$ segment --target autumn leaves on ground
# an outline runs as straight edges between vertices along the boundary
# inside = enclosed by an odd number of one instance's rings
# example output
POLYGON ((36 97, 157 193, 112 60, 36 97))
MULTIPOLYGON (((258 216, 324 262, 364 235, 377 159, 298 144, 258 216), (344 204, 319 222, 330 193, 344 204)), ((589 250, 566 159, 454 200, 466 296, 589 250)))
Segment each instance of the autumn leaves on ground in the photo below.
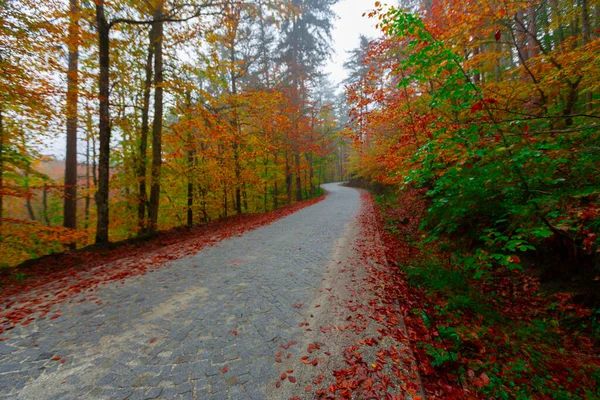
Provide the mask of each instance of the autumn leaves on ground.
MULTIPOLYGON (((323 66, 334 49, 331 38, 336 0, 214 1, 21 1, 5 1, 0 10, 0 356, 34 344, 11 339, 12 334, 65 320, 59 309, 73 299, 103 306, 95 291, 172 266, 218 244, 312 208, 323 199, 322 182, 348 181, 373 193, 362 192, 362 214, 350 225, 358 229, 351 257, 334 269, 345 289, 320 306, 332 322, 315 327, 302 323, 309 353, 280 360, 287 367, 271 379, 270 388, 300 398, 401 398, 405 395, 435 398, 600 398, 600 152, 598 147, 600 86, 600 3, 596 0, 494 1, 410 0, 395 8, 375 2, 364 23, 377 23, 381 37, 361 37, 359 47, 345 56, 348 77, 340 84, 323 73, 323 66), (287 372, 294 360, 320 369, 316 377, 287 372), (313 328, 324 335, 315 340, 313 328)), ((11 370, 32 360, 25 358, 0 370, 0 392, 17 396, 32 383, 11 370)), ((215 399, 222 383, 207 372, 190 393, 194 398, 204 389, 215 399)), ((145 387, 140 396, 169 397, 172 386, 145 387)), ((69 361, 54 354, 49 358, 64 366, 50 366, 46 374, 69 370, 69 361)), ((87 396, 113 396, 109 386, 89 389, 87 396)), ((230 367, 210 359, 224 376, 230 367)), ((321 264, 313 273, 332 274, 321 264)), ((326 289, 313 285, 314 299, 326 289)), ((224 393, 234 399, 236 388, 224 393)))

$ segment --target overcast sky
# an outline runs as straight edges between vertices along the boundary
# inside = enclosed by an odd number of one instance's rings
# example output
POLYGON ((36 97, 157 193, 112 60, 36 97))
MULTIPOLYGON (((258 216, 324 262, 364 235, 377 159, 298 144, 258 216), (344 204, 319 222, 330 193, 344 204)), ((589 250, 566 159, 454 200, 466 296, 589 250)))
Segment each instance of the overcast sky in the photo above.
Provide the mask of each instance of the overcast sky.
POLYGON ((333 44, 333 48, 335 52, 325 68, 326 73, 330 73, 330 77, 333 83, 338 84, 347 76, 342 66, 348 57, 347 52, 356 48, 359 44, 359 37, 361 34, 371 38, 380 37, 380 32, 375 27, 376 19, 371 19, 367 17, 362 17, 362 14, 373 9, 375 0, 340 0, 333 8, 339 18, 334 23, 334 29, 332 33, 333 44))

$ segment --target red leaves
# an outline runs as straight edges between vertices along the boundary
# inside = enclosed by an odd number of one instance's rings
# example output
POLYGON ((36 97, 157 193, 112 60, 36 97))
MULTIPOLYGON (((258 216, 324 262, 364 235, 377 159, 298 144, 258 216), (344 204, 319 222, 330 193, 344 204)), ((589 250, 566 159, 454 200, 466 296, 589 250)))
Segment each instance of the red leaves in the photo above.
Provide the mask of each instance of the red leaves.
MULTIPOLYGON (((10 277, 0 275, 0 285, 4 284, 1 299, 17 299, 6 304, 0 312, 0 333, 30 318, 35 314, 43 315, 49 313, 53 307, 82 293, 86 293, 81 301, 94 301, 101 304, 92 294, 93 290, 100 285, 144 274, 153 269, 158 268, 168 261, 181 258, 213 245, 224 239, 238 235, 273 222, 324 199, 324 195, 319 198, 301 202, 269 213, 238 216, 216 221, 187 230, 174 230, 162 233, 155 239, 138 243, 116 244, 116 250, 86 251, 49 256, 37 261, 27 269, 27 274, 33 277, 20 283, 12 281, 10 277), (40 292, 49 294, 40 298, 40 292), (93 270, 93 274, 88 273, 93 270)), ((60 318, 60 313, 55 313, 50 319, 60 318)))
POLYGON ((286 373, 282 373, 280 378, 281 380, 285 380, 287 378, 287 374, 286 373))
POLYGON ((151 343, 155 343, 157 340, 157 338, 153 338, 148 342, 151 343))
POLYGON ((224 374, 228 372, 228 366, 224 366, 221 370, 221 373, 224 374))
POLYGON ((296 379, 295 377, 290 375, 289 377, 288 375, 288 379, 290 383, 296 383, 296 379))
POLYGON ((501 35, 502 37, 501 30, 497 30, 494 35, 495 41, 498 42, 501 40, 501 35))
POLYGON ((236 330, 231 330, 229 331, 228 332, 228 333, 233 335, 236 336, 238 334, 236 330))
POLYGON ((484 106, 484 104, 495 104, 499 103, 494 99, 492 98, 487 98, 473 104, 470 111, 472 114, 478 111, 479 111, 483 110, 484 106))

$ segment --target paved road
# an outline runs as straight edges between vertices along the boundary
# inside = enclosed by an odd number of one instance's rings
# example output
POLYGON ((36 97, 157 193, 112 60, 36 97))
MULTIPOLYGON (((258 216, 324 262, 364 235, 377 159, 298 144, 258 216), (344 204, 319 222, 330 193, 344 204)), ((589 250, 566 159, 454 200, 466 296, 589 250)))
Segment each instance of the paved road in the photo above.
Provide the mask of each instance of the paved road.
MULTIPOLYGON (((277 379, 277 366, 273 360, 280 346, 302 335, 303 310, 298 305, 308 303, 315 297, 338 238, 344 233, 358 211, 359 192, 330 183, 324 187, 331 193, 325 200, 278 221, 166 265, 143 276, 128 278, 125 282, 106 284, 95 291, 102 305, 88 302, 60 305, 61 317, 53 320, 41 319, 3 334, 10 340, 0 342, 0 397, 36 399, 127 398, 131 399, 170 398, 197 399, 264 399, 266 385, 277 379)), ((289 352, 298 356, 300 346, 291 346, 289 352)))

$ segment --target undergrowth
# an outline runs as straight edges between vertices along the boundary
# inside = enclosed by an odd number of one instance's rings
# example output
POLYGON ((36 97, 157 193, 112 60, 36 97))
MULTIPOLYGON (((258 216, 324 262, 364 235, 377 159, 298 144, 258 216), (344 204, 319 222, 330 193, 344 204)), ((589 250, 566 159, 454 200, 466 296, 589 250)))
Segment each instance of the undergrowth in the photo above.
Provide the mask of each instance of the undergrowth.
POLYGON ((503 240, 510 250, 495 257, 484 247, 465 246, 460 236, 448 237, 426 242, 426 232, 419 230, 420 217, 426 208, 422 191, 410 190, 397 195, 384 194, 377 197, 390 259, 395 261, 402 277, 408 284, 410 293, 403 299, 407 325, 412 332, 413 350, 418 358, 422 377, 429 398, 465 398, 469 397, 509 399, 551 398, 560 399, 583 398, 594 399, 600 397, 600 309, 584 307, 574 303, 572 294, 541 292, 539 281, 506 257, 521 251, 524 257, 529 250, 526 242, 515 239, 503 240), (485 264, 480 262, 482 257, 487 257, 485 264), (412 251, 397 251, 409 247, 412 251))

